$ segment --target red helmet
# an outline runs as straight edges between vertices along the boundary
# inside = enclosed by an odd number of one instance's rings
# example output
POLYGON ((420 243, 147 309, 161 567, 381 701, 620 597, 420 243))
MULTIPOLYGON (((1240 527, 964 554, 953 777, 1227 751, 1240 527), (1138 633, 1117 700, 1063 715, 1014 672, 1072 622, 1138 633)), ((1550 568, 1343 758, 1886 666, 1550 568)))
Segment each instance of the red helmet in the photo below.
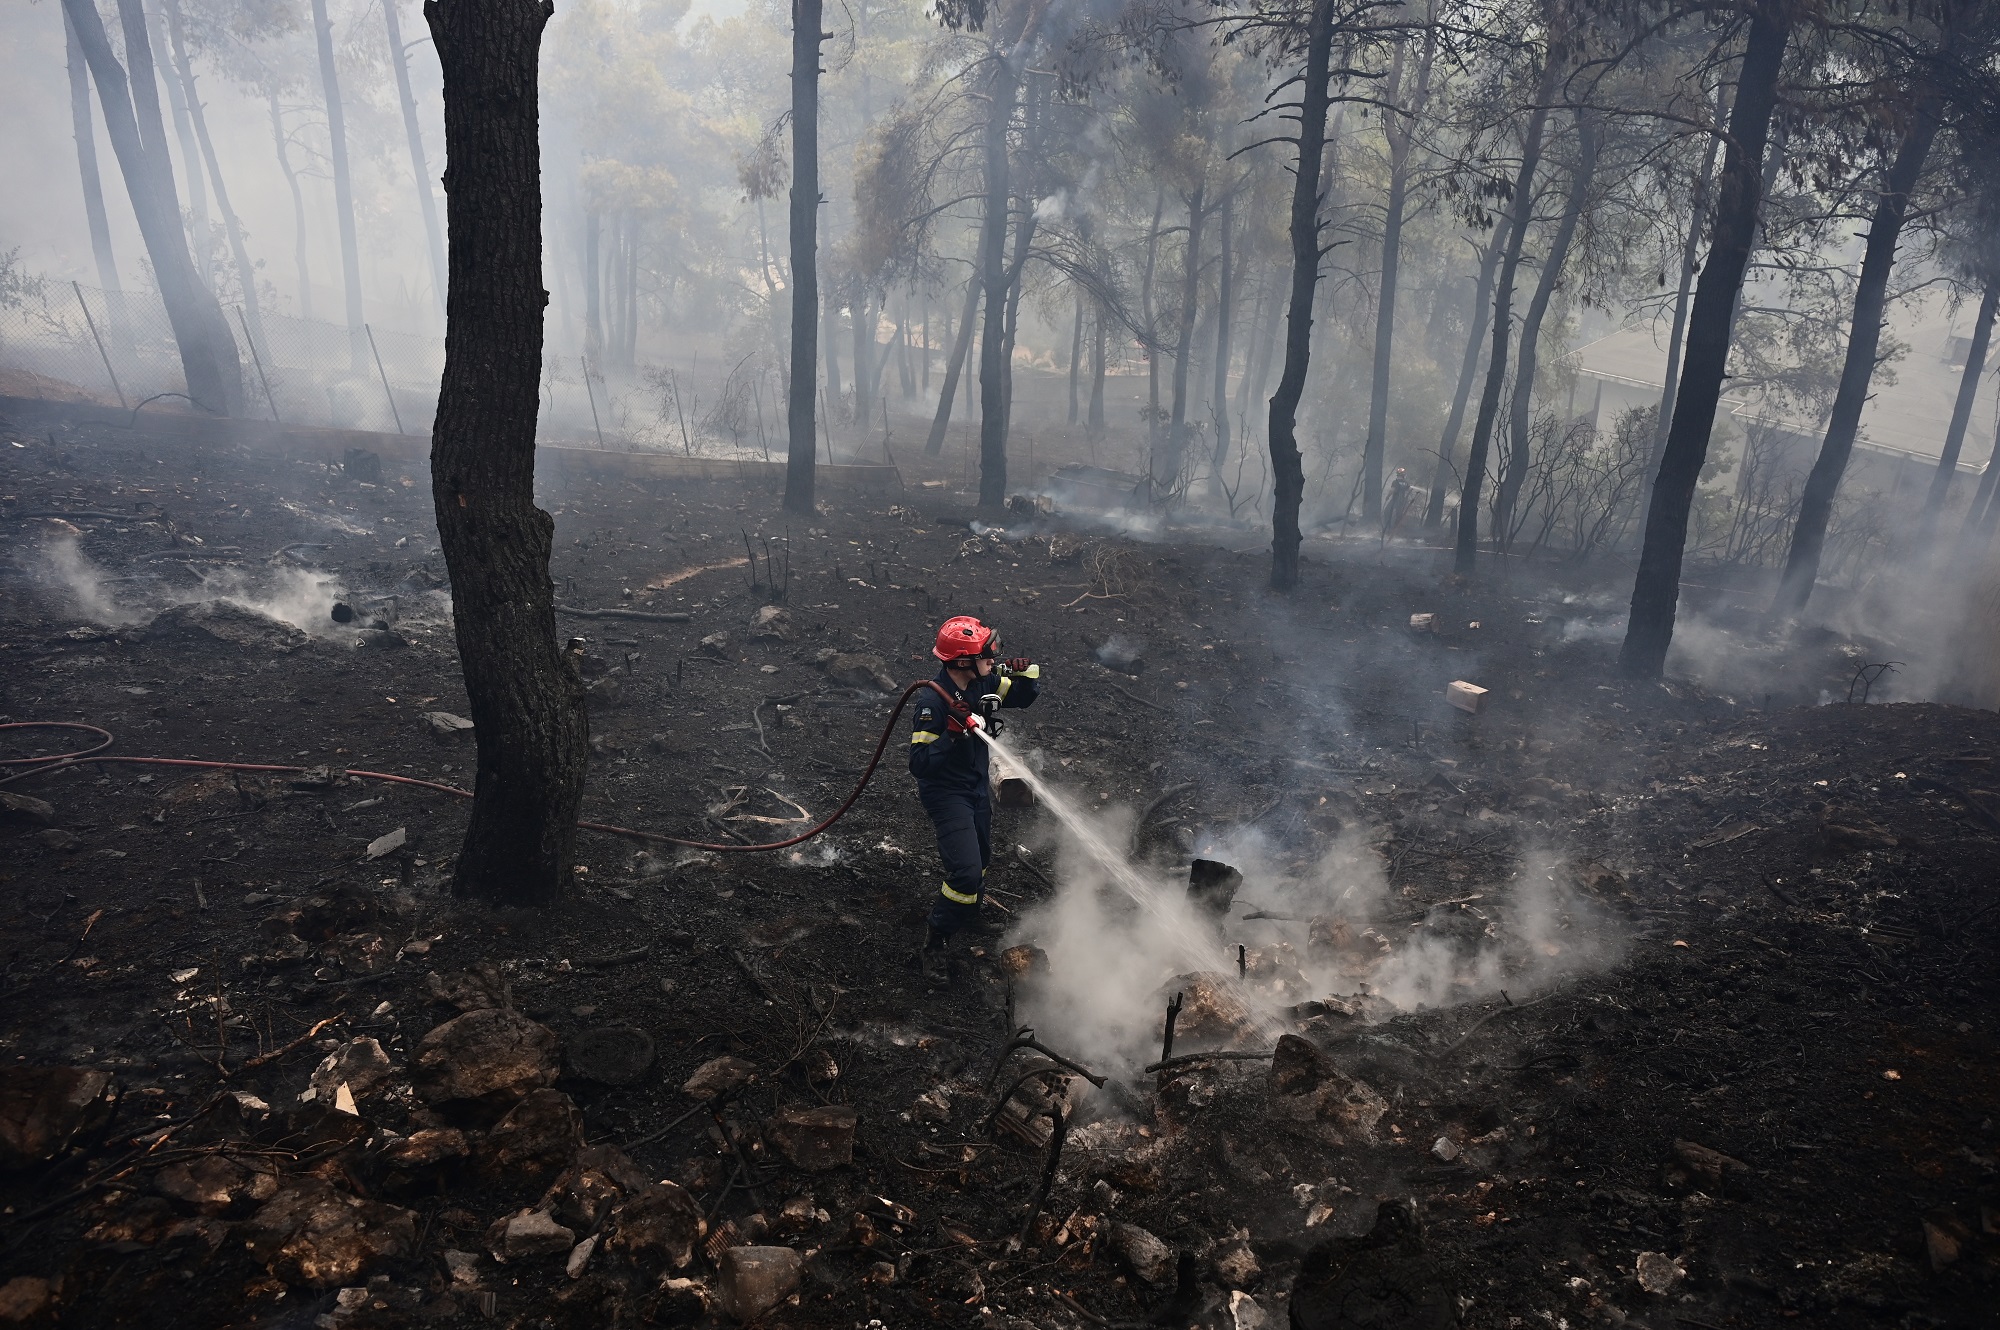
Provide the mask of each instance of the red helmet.
POLYGON ((946 621, 938 630, 933 649, 933 656, 944 663, 991 654, 997 639, 995 631, 971 616, 956 616, 946 621))

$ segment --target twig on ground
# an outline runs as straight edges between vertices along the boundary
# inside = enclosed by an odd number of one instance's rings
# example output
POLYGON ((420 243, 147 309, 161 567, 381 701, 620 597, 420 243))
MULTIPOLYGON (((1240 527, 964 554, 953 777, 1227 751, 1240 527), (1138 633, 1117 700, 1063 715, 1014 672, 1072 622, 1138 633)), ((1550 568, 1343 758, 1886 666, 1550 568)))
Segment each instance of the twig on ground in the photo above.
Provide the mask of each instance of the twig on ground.
POLYGON ((691 622, 692 613, 679 611, 661 612, 638 611, 614 607, 596 608, 585 608, 556 604, 554 608, 556 613, 573 617, 597 619, 616 619, 649 622, 678 623, 691 622))

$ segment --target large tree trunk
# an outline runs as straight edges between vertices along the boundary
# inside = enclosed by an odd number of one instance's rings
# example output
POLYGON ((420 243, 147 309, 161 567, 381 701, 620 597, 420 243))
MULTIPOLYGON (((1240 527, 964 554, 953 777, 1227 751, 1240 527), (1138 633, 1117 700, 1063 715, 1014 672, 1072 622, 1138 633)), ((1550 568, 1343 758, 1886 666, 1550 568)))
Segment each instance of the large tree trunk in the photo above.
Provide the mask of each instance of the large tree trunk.
POLYGON ((168 102, 180 151, 182 171, 187 190, 188 216, 186 220, 196 272, 203 284, 213 290, 215 276, 211 259, 212 233, 206 192, 204 188, 202 161, 189 112, 187 86, 174 67, 176 52, 162 21, 159 6, 155 6, 147 16, 151 44, 166 53, 171 66, 165 82, 168 102))
POLYGON ((1727 86, 1717 86, 1717 132, 1709 135, 1701 170, 1694 180, 1687 232, 1683 244, 1661 399, 1657 412, 1654 438, 1643 482, 1648 494, 1666 441, 1677 387, 1700 240, 1707 215, 1716 158, 1722 139, 1719 126, 1726 117, 1727 86))
POLYGON ((1293 263, 1283 372, 1269 404, 1268 445, 1274 479, 1271 589, 1282 592, 1294 590, 1299 582, 1300 512, 1304 483, 1302 455, 1296 440, 1297 409, 1302 397, 1310 359, 1313 312, 1321 259, 1320 180, 1326 137, 1335 0, 1314 0, 1309 21, 1298 127, 1298 154, 1289 223, 1293 263))
POLYGON ((1141 315, 1145 326, 1146 354, 1148 371, 1147 452, 1149 471, 1160 444, 1160 435, 1158 331, 1154 307, 1154 293, 1158 248, 1164 214, 1165 190, 1157 188, 1155 207, 1148 233, 1140 290, 1141 315))
POLYGON ((1033 198, 1023 198, 1022 220, 1016 225, 1014 251, 1008 270, 1008 289, 1002 361, 1002 405, 1003 433, 1011 432, 1012 372, 1018 325, 1019 306, 1024 288, 1023 276, 1038 223, 1033 214, 1033 198))
POLYGON ((453 620, 478 751, 474 804, 454 872, 453 893, 496 904, 537 905, 555 901, 569 884, 588 757, 588 726, 580 677, 558 648, 549 565, 555 521, 533 503, 535 440, 544 322, 537 56, 550 8, 539 0, 427 0, 425 12, 443 71, 447 209, 450 231, 446 349, 431 455, 434 506, 453 597, 453 620))
POLYGON ((1108 332, 1104 306, 1101 301, 1096 304, 1093 315, 1091 389, 1085 423, 1087 435, 1095 440, 1105 432, 1105 385, 1108 355, 1108 332))
POLYGON ((1510 406, 1508 449, 1498 490, 1493 535, 1497 547, 1505 549, 1512 541, 1516 503, 1530 464, 1533 385, 1538 366, 1538 339, 1585 206, 1596 166, 1599 144, 1597 130, 1589 110, 1578 112, 1578 160, 1572 172, 1564 207, 1523 322, 1510 406))
MULTIPOLYGON (((826 403, 829 431, 833 421, 842 419, 845 402, 845 378, 841 369, 838 350, 839 308, 836 296, 822 301, 820 334, 822 358, 824 362, 826 403)), ((831 462, 831 446, 829 441, 828 450, 831 462)))
POLYGON ((91 0, 62 0, 97 88, 108 136, 119 163, 181 358, 188 394, 200 408, 221 415, 235 415, 243 407, 239 352, 213 292, 199 282, 188 253, 153 80, 151 55, 143 16, 134 0, 119 0, 132 82, 113 53, 100 16, 91 0))
POLYGON ((243 230, 231 203, 212 140, 186 47, 179 0, 164 0, 164 14, 169 34, 172 57, 202 160, 206 167, 224 225, 243 298, 241 307, 249 339, 268 361, 269 344, 265 336, 257 294, 255 268, 248 255, 243 230))
POLYGON ((641 219, 636 209, 627 209, 623 218, 623 253, 621 259, 621 331, 620 364, 628 371, 635 369, 639 316, 638 288, 639 284, 641 219))
POLYGON ((1078 424, 1080 404, 1080 364, 1083 348, 1084 310, 1082 292, 1080 288, 1074 294, 1074 319, 1067 377, 1068 398, 1066 423, 1071 426, 1078 424))
POLYGON ((1975 319, 1966 361, 1940 458, 1920 518, 1916 548, 1921 551, 1930 545, 1938 518, 1946 505, 1987 357, 1996 311, 2000 309, 2000 278, 1987 281, 1975 319))
MULTIPOLYGON (((1400 267, 1400 244, 1407 202, 1414 118, 1422 113, 1427 99, 1435 46, 1435 25, 1426 28, 1416 83, 1403 114, 1390 113, 1384 117, 1390 169, 1381 252, 1381 273, 1374 342, 1368 432, 1364 448, 1362 487, 1365 519, 1372 525, 1379 525, 1386 447, 1386 418, 1390 393, 1394 326, 1400 267)), ((1398 104, 1404 56, 1399 42, 1385 98, 1391 107, 1398 104)))
POLYGON ((396 7, 398 0, 381 0, 387 39, 406 136, 417 197, 426 233, 434 280, 437 306, 442 309, 446 302, 445 286, 447 267, 443 237, 439 223, 423 139, 411 88, 406 47, 402 41, 396 7))
POLYGON ((1503 215, 1496 223, 1484 249, 1476 279, 1465 350, 1455 392, 1439 446, 1433 478, 1429 493, 1425 523, 1427 529, 1434 530, 1442 523, 1446 496, 1453 480, 1456 441, 1462 426, 1492 310, 1492 293, 1500 261, 1511 227, 1511 220, 1503 215))
POLYGON ((1558 82, 1559 60, 1555 50, 1545 51, 1537 95, 1524 131, 1522 155, 1513 190, 1509 235, 1496 286, 1493 311, 1491 356, 1477 414, 1463 483, 1456 542, 1455 571, 1461 577, 1470 577, 1476 570, 1480 504, 1490 444, 1509 363, 1508 349, 1512 330, 1511 299, 1526 232, 1533 213, 1535 178, 1542 149, 1548 108, 1558 82))
POLYGON ((791 333, 785 509, 801 517, 814 514, 816 449, 815 395, 818 358, 818 277, 816 247, 817 210, 819 201, 818 114, 821 45, 826 35, 822 30, 822 0, 793 0, 792 71, 791 75, 793 163, 790 203, 791 333))
POLYGON ((1672 639, 1689 514, 1696 485, 1707 453, 1730 348, 1734 311, 1754 241, 1763 192, 1762 169, 1783 57, 1791 34, 1792 8, 1785 0, 1750 0, 1750 23, 1718 186, 1708 257, 1698 279, 1688 325, 1685 356, 1667 442, 1651 496, 1620 665, 1628 674, 1659 677, 1672 639))
POLYGON ((335 206, 343 268, 343 286, 352 373, 364 373, 367 366, 367 349, 353 197, 345 130, 344 107, 339 86, 331 28, 326 0, 310 0, 329 139, 329 153, 335 193, 335 206))
POLYGON ((73 22, 65 9, 66 56, 73 130, 88 228, 100 284, 112 300, 121 287, 111 240, 97 159, 93 115, 90 103, 89 73, 73 22))
POLYGON ((1221 471, 1228 458, 1231 442, 1228 383, 1231 357, 1230 326, 1233 313, 1232 223, 1234 198, 1232 194, 1225 197, 1221 209, 1218 243, 1218 279, 1211 412, 1215 434, 1208 487, 1211 498, 1221 497, 1222 489, 1221 471))
POLYGON ((1981 471, 1978 487, 1963 519, 1955 543, 1955 557, 1963 564, 1968 564, 1983 550, 1991 531, 1991 517, 2000 507, 1992 502, 1997 478, 2000 478, 2000 428, 1996 428, 1988 459, 1981 471))
POLYGON ((1873 212, 1856 292, 1848 346, 1823 445, 1806 481, 1784 573, 1772 614, 1786 618, 1804 612, 1819 570, 1832 507, 1854 444, 1875 367, 1889 279, 1902 226, 1908 214, 1910 198, 1939 127, 1941 106, 1928 96, 1917 104, 1916 117, 1899 147, 1873 212))
POLYGON ((857 276, 853 282, 851 309, 855 403, 855 423, 858 430, 865 432, 874 416, 875 384, 877 367, 875 334, 878 316, 872 305, 872 297, 857 276))
POLYGON ((1169 424, 1167 436, 1166 466, 1162 474, 1157 461, 1152 464, 1155 488, 1164 487, 1171 492, 1177 490, 1186 448, 1188 379, 1196 334, 1196 319, 1200 272, 1200 249, 1205 217, 1205 183, 1198 186, 1187 202, 1188 216, 1178 334, 1173 367, 1169 424))
POLYGON ((275 88, 267 88, 267 100, 277 156, 292 196, 295 223, 294 256, 300 303, 300 318, 312 320, 312 310, 306 213, 297 173, 290 162, 287 136, 275 88))
POLYGON ((941 456, 961 376, 968 357, 981 288, 980 279, 976 273, 968 281, 965 306, 945 369, 938 404, 924 450, 926 457, 941 456))
POLYGON ((895 339, 899 394, 904 401, 914 398, 917 391, 915 374, 910 355, 911 317, 907 291, 902 301, 902 312, 895 333, 895 339))
POLYGON ((984 165, 982 185, 984 204, 979 255, 981 281, 985 291, 984 324, 981 332, 979 381, 981 417, 979 506, 995 509, 1005 503, 1007 483, 1007 397, 1005 389, 1009 269, 1006 246, 1011 196, 1008 141, 1025 59, 1049 0, 1014 0, 991 54, 992 70, 987 83, 988 108, 983 147, 984 165))

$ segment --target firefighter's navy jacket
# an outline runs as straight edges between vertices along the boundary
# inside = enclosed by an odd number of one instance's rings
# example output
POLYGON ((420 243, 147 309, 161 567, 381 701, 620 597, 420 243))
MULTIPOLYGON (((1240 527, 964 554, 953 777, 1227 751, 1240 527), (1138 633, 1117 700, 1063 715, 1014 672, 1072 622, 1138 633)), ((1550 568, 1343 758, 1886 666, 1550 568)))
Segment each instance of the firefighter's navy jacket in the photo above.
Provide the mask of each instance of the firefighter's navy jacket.
MULTIPOLYGON (((917 696, 911 739, 909 769, 918 782, 920 793, 987 794, 990 762, 988 746, 970 734, 960 713, 948 708, 935 692, 926 690, 917 696)), ((975 677, 965 689, 958 688, 947 670, 941 668, 934 682, 967 709, 977 711, 977 701, 988 693, 998 693, 1004 710, 1029 707, 1040 693, 1040 666, 1032 665, 1015 673, 997 669, 991 676, 975 677)))

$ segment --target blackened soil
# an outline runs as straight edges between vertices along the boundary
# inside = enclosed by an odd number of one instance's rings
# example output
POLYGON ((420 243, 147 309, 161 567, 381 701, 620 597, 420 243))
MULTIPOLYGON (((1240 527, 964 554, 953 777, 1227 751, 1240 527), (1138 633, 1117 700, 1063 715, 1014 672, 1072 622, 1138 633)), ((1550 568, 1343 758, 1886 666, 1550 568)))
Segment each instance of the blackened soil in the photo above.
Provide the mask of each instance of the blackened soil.
MULTIPOLYGON (((704 840, 772 838, 843 799, 889 713, 881 692, 827 676, 821 653, 873 654, 900 681, 927 675, 928 633, 946 613, 979 613, 1048 672, 1046 696, 1012 732, 1083 803, 1150 808, 1144 853, 1184 857, 1198 831, 1255 820, 1289 861, 1311 863, 1336 834, 1363 832, 1410 913, 1506 886, 1531 855, 1618 922, 1620 959, 1542 992, 1370 1020, 1302 1011, 1299 1028, 1390 1101, 1376 1144, 1336 1146, 1264 1123, 1256 1064, 1216 1075, 1211 1123, 1179 1077, 1124 1073, 1068 1161, 1025 1250, 1010 1247, 1041 1173, 1041 1154, 980 1130, 1010 1015, 997 938, 962 957, 948 992, 927 992, 911 959, 935 883, 928 833, 896 751, 850 818, 795 853, 694 856, 586 834, 572 897, 548 912, 491 912, 446 891, 466 805, 443 794, 352 779, 301 791, 287 777, 91 764, 6 786, 53 803, 58 830, 11 824, 0 871, 0 1048, 10 1065, 106 1068, 122 1091, 115 1118, 56 1160, 0 1176, 0 1276, 61 1280, 51 1316, 68 1325, 487 1324, 569 1326, 702 1320, 705 1257, 669 1289, 601 1263, 574 1281, 552 1263, 493 1265, 455 1285, 441 1253, 483 1251, 487 1225, 540 1195, 525 1179, 468 1172, 397 1190, 367 1164, 379 1142, 422 1123, 412 1103, 386 1099, 330 1146, 299 1102, 321 1050, 373 1034, 399 1067, 448 1008, 426 981, 493 964, 522 1008, 570 1042, 607 1023, 644 1028, 659 1056, 635 1086, 566 1081, 592 1142, 624 1145, 647 1173, 688 1184, 712 1218, 817 1253, 778 1325, 1232 1323, 1232 1290, 1280 1317, 1301 1254, 1329 1234, 1365 1229, 1380 1196, 1418 1202, 1428 1265, 1475 1326, 1993 1325, 2000 1243, 1995 1027, 2000 717, 1934 705, 1784 707, 1618 677, 1607 625, 1623 586, 1537 570, 1471 587, 1443 578, 1424 548, 1316 547, 1297 595, 1268 596, 1254 533, 1144 543, 1035 517, 999 537, 957 523, 956 496, 912 471, 895 495, 830 494, 816 523, 786 522, 768 493, 571 478, 549 489, 563 605, 689 612, 689 622, 562 618, 589 646, 595 752, 585 816, 704 840), (246 1208, 206 1217, 160 1194, 144 1143, 227 1088, 270 1103, 269 1157, 418 1212, 418 1245, 357 1298, 274 1278, 234 1236, 246 1208), (712 1126, 678 1088, 693 1067, 730 1052, 767 1074, 729 1113, 748 1132, 778 1107, 832 1100, 861 1111, 854 1164, 810 1177, 764 1159, 759 1196, 726 1187, 712 1126), (1108 1222, 1136 1223, 1195 1260, 1154 1288, 1114 1256, 1108 1222), (1640 1252, 1676 1259, 1682 1272, 1663 1294, 1634 1281, 1640 1252), (1443 704, 1454 678, 1491 690, 1476 719, 1443 704), (1226 1275, 1215 1259, 1245 1229, 1256 1270, 1226 1275), (782 636, 752 635, 767 602, 787 610, 782 636), (779 1207, 809 1195, 809 1219, 787 1233, 779 1207), (406 846, 369 861, 369 843, 402 827, 406 846), (1683 1142, 1733 1161, 1704 1177, 1683 1142), (875 1215, 875 1245, 856 1241, 855 1213, 875 1215), (1106 643, 1143 663, 1106 669, 1106 643)), ((4 510, 120 513, 116 518, 4 519, 16 562, 0 585, 0 707, 11 718, 102 725, 122 753, 387 771, 464 785, 472 748, 434 735, 426 712, 465 713, 424 475, 389 464, 373 486, 327 467, 104 428, 17 421, 0 453, 4 510), (223 592, 266 602, 280 591, 312 639, 294 648, 146 634, 154 610, 223 592), (101 581, 95 610, 52 580, 70 542, 101 581), (389 624, 373 636, 325 617, 336 597, 389 624)), ((1052 890, 1042 815, 1004 810, 995 895, 1018 913, 1052 890)), ((1843 696, 1857 658, 1836 641, 1787 654, 1775 697, 1843 696)), ((9 758, 69 750, 64 731, 5 731, 9 758)))

